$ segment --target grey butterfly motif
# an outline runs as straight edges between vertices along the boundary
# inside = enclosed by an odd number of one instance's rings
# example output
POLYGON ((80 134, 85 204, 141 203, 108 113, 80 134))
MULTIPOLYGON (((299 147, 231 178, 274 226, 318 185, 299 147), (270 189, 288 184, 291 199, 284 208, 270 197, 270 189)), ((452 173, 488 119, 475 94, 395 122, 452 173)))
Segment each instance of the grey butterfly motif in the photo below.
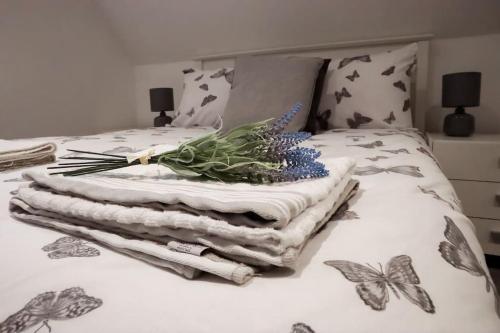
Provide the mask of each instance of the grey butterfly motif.
POLYGON ((208 84, 204 83, 205 84, 202 84, 198 87, 203 90, 208 91, 209 87, 208 89, 208 84))
POLYGON ((379 140, 369 143, 363 144, 347 145, 350 146, 355 146, 369 149, 373 149, 374 148, 383 146, 383 142, 379 140))
POLYGON ((395 66, 392 66, 388 68, 381 73, 381 75, 386 76, 388 76, 394 73, 395 69, 395 66))
POLYGON ((195 72, 196 71, 192 68, 190 68, 182 70, 183 74, 187 74, 195 72))
POLYGON ((456 207, 450 202, 441 197, 437 192, 433 190, 427 189, 419 185, 419 186, 416 187, 424 194, 430 194, 434 199, 438 200, 447 204, 451 209, 456 210, 456 207))
POLYGON ((227 82, 231 85, 232 85, 234 77, 234 73, 235 73, 234 69, 230 71, 226 71, 224 75, 227 82))
POLYGON ((421 146, 422 147, 417 148, 416 150, 426 155, 430 158, 439 166, 440 166, 438 161, 437 160, 428 150, 421 146))
POLYGON ((315 333, 313 329, 309 326, 303 323, 294 323, 290 332, 293 333, 315 333))
POLYGON ((201 75, 195 78, 194 81, 198 81, 202 79, 204 75, 205 74, 201 74, 201 75))
POLYGON ((404 112, 408 111, 410 108, 410 99, 405 99, 402 110, 404 112))
POLYGON ((417 60, 415 59, 408 67, 406 71, 407 72, 405 72, 408 77, 411 77, 411 75, 415 66, 416 66, 417 60))
POLYGON ((326 264, 335 268, 341 272, 345 278, 352 282, 356 283, 356 291, 365 304, 369 306, 374 310, 379 311, 385 310, 387 304, 389 300, 389 288, 399 300, 400 298, 399 292, 409 301, 428 313, 435 313, 435 307, 429 295, 423 288, 419 286, 420 280, 413 267, 411 258, 406 255, 399 255, 390 259, 384 270, 379 262, 379 270, 369 264, 365 266, 354 262, 342 260, 337 260, 325 261, 326 264))
POLYGON ((367 62, 371 62, 371 60, 370 55, 363 55, 361 56, 357 56, 343 59, 339 62, 338 69, 340 69, 346 66, 352 62, 354 61, 367 62))
POLYGON ((348 90, 344 87, 343 87, 340 92, 336 91, 334 93, 336 99, 337 105, 338 103, 339 105, 343 98, 349 98, 353 96, 347 91, 348 90))
POLYGON ((355 79, 360 77, 360 76, 357 70, 354 70, 352 74, 350 75, 345 76, 346 78, 352 82, 354 82, 355 79))
POLYGON ((396 120, 395 116, 393 111, 391 111, 388 117, 382 120, 388 124, 392 124, 392 122, 396 120))
POLYGON ((90 257, 99 256, 100 254, 99 250, 90 246, 86 245, 88 243, 83 240, 75 237, 67 236, 58 239, 54 242, 42 247, 42 251, 49 252, 48 257, 52 259, 60 259, 70 257, 90 257))
POLYGON ((12 178, 3 180, 3 182, 19 182, 28 181, 28 180, 21 177, 16 177, 18 178, 12 178))
POLYGON ((135 149, 130 147, 124 146, 120 146, 109 150, 107 150, 102 153, 109 154, 128 153, 134 153, 140 151, 139 149, 135 149))
POLYGON ((359 219, 359 215, 354 211, 348 209, 350 208, 348 201, 347 203, 342 204, 338 209, 333 215, 331 219, 333 221, 344 220, 348 220, 359 219))
POLYGON ((313 147, 316 148, 321 148, 326 147, 329 145, 321 144, 313 144, 313 147))
POLYGON ((71 136, 73 137, 68 137, 63 139, 61 142, 61 144, 64 144, 70 142, 84 140, 99 140, 100 138, 95 137, 91 137, 75 136, 71 136))
POLYGON ((0 333, 17 333, 41 323, 41 325, 35 332, 46 326, 50 333, 52 329, 49 324, 49 320, 64 320, 76 318, 86 314, 100 307, 104 302, 100 299, 86 295, 83 289, 79 287, 73 287, 62 291, 58 293, 52 291, 39 294, 28 302, 21 310, 8 317, 6 320, 0 323, 0 333))
POLYGON ((394 173, 420 178, 424 176, 420 172, 420 168, 416 166, 406 165, 401 166, 397 166, 385 168, 374 166, 358 167, 355 171, 355 175, 362 176, 373 175, 381 173, 394 173))
POLYGON ((377 155, 378 156, 372 157, 366 157, 366 159, 371 160, 369 161, 375 162, 381 159, 388 159, 389 157, 377 155))
POLYGON ((365 136, 349 135, 347 135, 346 138, 350 138, 353 142, 357 142, 361 139, 365 137, 365 136))
POLYGON ((394 154, 404 153, 409 154, 409 151, 408 150, 404 148, 399 148, 401 149, 389 150, 381 150, 381 151, 394 154))
POLYGON ((349 126, 349 127, 354 129, 358 128, 362 125, 369 123, 372 121, 372 118, 365 116, 362 115, 358 112, 354 112, 353 117, 354 118, 347 118, 347 123, 349 126))
POLYGON ((226 68, 223 68, 219 70, 213 74, 209 76, 209 77, 213 79, 215 78, 219 78, 225 75, 226 71, 226 68))
POLYGON ((490 292, 491 289, 495 298, 495 309, 498 317, 500 317, 500 299, 495 285, 491 280, 487 273, 470 247, 465 237, 461 231, 450 217, 444 216, 446 223, 446 227, 444 232, 444 236, 449 241, 442 241, 439 246, 439 251, 443 259, 456 268, 465 271, 474 276, 484 277, 486 281, 486 291, 490 292))
POLYGON ((201 108, 202 107, 211 102, 217 99, 217 96, 215 96, 211 94, 205 97, 204 98, 201 104, 201 108))
POLYGON ((187 116, 192 117, 194 115, 195 111, 194 107, 192 107, 186 114, 187 116))
POLYGON ((319 129, 324 130, 328 129, 328 119, 330 118, 331 114, 331 110, 329 109, 326 110, 316 116, 316 119, 318 123, 319 127, 319 129))
POLYGON ((393 83, 393 86, 400 89, 405 92, 407 91, 406 89, 406 85, 400 80, 398 81, 393 83))
POLYGON ((413 139, 414 137, 413 135, 406 133, 401 132, 398 130, 394 132, 374 132, 373 134, 377 136, 386 136, 401 135, 409 137, 413 139))

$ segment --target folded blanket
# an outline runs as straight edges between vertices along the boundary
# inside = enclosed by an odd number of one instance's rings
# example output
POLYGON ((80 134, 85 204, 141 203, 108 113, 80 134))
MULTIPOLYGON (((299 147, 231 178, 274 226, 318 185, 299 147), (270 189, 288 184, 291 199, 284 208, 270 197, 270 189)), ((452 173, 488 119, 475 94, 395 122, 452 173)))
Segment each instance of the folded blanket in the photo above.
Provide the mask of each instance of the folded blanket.
MULTIPOLYGON (((55 161, 55 157, 56 145, 52 143, 45 143, 39 145, 27 147, 20 144, 11 150, 0 152, 0 172, 23 167, 28 167, 51 163, 55 161)), ((10 146, 14 143, 10 142, 10 146)))
POLYGON ((248 266, 293 266, 303 247, 309 239, 331 216, 342 203, 349 198, 357 184, 351 178, 355 163, 350 159, 343 158, 325 161, 331 175, 325 178, 299 182, 268 185, 232 184, 193 181, 175 178, 161 167, 148 176, 152 171, 145 167, 128 167, 126 180, 123 172, 112 177, 93 175, 82 177, 61 177, 32 172, 25 175, 34 181, 30 186, 21 186, 11 202, 11 213, 19 219, 86 236, 120 251, 157 265, 154 261, 161 260, 164 266, 174 269, 187 277, 193 277, 195 273, 186 274, 185 266, 212 273, 242 284, 253 275, 254 269, 248 266), (240 223, 241 216, 252 225, 240 223), (173 210, 171 206, 191 208, 173 210), (182 266, 170 267, 169 262, 182 266))

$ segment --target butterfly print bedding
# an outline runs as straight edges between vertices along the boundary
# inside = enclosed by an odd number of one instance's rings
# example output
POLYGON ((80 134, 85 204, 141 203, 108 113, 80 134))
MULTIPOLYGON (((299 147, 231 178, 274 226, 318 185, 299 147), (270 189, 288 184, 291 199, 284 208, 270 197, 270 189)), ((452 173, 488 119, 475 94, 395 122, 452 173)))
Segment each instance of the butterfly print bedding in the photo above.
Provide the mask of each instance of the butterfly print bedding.
POLYGON ((407 165, 399 166, 388 167, 386 168, 374 166, 357 167, 355 171, 355 175, 361 176, 374 175, 382 173, 393 173, 410 176, 420 178, 424 176, 420 172, 420 168, 416 166, 407 165))
POLYGON ((52 259, 58 259, 70 257, 90 257, 99 256, 100 252, 95 248, 88 245, 84 240, 70 236, 66 236, 58 239, 54 242, 43 247, 42 250, 48 253, 48 257, 52 259))
POLYGON ((436 158, 424 147, 418 147, 416 150, 421 153, 425 154, 426 155, 430 158, 440 167, 440 165, 436 158))
POLYGON ((417 64, 417 60, 415 59, 408 67, 406 71, 405 70, 405 74, 409 77, 411 77, 412 73, 414 69, 417 64))
POLYGON ((364 55, 360 56, 357 56, 348 58, 344 58, 344 59, 340 61, 337 69, 340 69, 346 66, 355 61, 366 62, 371 62, 371 60, 370 55, 364 55))
POLYGON ((211 95, 209 95, 205 97, 204 98, 201 104, 201 108, 202 107, 211 102, 217 99, 217 96, 213 95, 209 94, 211 95))
POLYGON ((203 83, 205 84, 202 84, 198 87, 201 89, 207 91, 209 90, 208 85, 209 84, 203 83))
POLYGON ((357 70, 354 70, 352 74, 350 75, 346 75, 345 77, 352 82, 354 82, 356 78, 359 78, 360 76, 357 70))
POLYGON ((392 124, 392 122, 396 120, 395 116, 393 111, 391 111, 388 117, 383 120, 385 122, 388 124, 392 124))
MULTIPOLYGON (((324 159, 349 156, 357 161, 354 178, 360 182, 358 193, 336 212, 303 250, 294 272, 290 269, 264 271, 270 278, 256 277, 253 282, 239 287, 208 276, 194 276, 195 281, 190 281, 167 269, 159 269, 117 252, 104 250, 100 245, 75 235, 70 241, 60 241, 65 235, 19 222, 11 217, 7 209, 0 210, 0 236, 3 250, 0 254, 0 333, 27 332, 78 332, 109 332, 132 333, 165 329, 172 332, 222 333, 229 332, 292 332, 296 333, 327 332, 377 332, 392 333, 411 332, 500 333, 500 320, 497 314, 495 290, 476 237, 449 182, 426 152, 432 153, 421 132, 413 129, 348 129, 345 118, 354 118, 352 110, 339 120, 345 128, 321 132, 303 143, 304 147, 318 146, 324 159), (83 287, 84 292, 62 292, 77 286, 83 287), (216 295, 217 306, 206 307, 213 303, 209 295, 216 295), (174 301, 168 295, 183 295, 174 301), (446 214, 454 221, 444 220, 446 214)), ((66 137, 50 139, 58 146, 57 157, 68 154, 67 148, 125 155, 159 144, 176 144, 214 131, 203 127, 181 128, 167 126, 162 128, 138 129, 99 134, 97 139, 62 142, 66 137), (117 136, 128 138, 126 144, 110 142, 117 136)), ((133 178, 140 186, 154 186, 165 177, 154 164, 149 174, 136 174, 133 170, 95 176, 95 182, 116 182, 122 184, 133 178)), ((9 192, 26 185, 21 171, 0 174, 4 208, 8 206, 9 192)), ((226 84, 224 77, 209 79, 214 69, 194 84, 200 100, 213 89, 210 79, 226 84), (210 90, 205 92, 197 87, 206 81, 210 90)), ((403 74, 409 63, 389 76, 380 75, 390 64, 373 73, 391 87, 397 75, 403 74)), ((370 64, 355 62, 347 67, 343 77, 357 70, 362 78, 356 78, 352 85, 360 84, 365 73, 358 67, 370 64)), ((193 260, 205 260, 208 256, 193 256, 193 260)), ((203 72, 195 72, 193 78, 200 76, 203 72)), ((400 95, 400 89, 390 88, 400 95)), ((343 100, 341 106, 352 98, 343 100)))
POLYGON ((293 333, 315 333, 315 331, 309 326, 303 323, 294 323, 290 332, 293 333))
POLYGON ((348 98, 352 97, 352 96, 345 87, 343 87, 340 92, 336 91, 334 92, 337 104, 340 104, 343 98, 348 98))
POLYGON ((64 320, 76 318, 86 314, 100 307, 103 303, 101 299, 86 295, 83 289, 79 287, 73 287, 62 291, 58 293, 52 291, 43 293, 38 295, 29 301, 22 309, 10 316, 4 321, 0 323, 0 333, 14 333, 21 332, 36 325, 41 324, 37 331, 45 327, 51 332, 50 320, 64 320))
POLYGON ((400 89, 404 92, 407 92, 405 83, 401 81, 398 81, 393 83, 393 86, 400 89))
POLYGON ((403 112, 405 112, 409 110, 410 108, 410 99, 406 99, 404 102, 402 109, 403 112))
POLYGON ((351 146, 355 146, 369 149, 373 149, 374 148, 383 146, 383 142, 379 140, 369 143, 364 144, 348 145, 351 146))
POLYGON ((442 258, 454 267, 460 270, 463 270, 474 276, 483 277, 485 278, 486 291, 489 293, 492 290, 495 300, 495 310, 500 319, 500 298, 495 285, 481 264, 461 231, 450 217, 444 216, 446 224, 444 235, 447 240, 440 243, 439 248, 442 258))
POLYGON ((386 159, 390 158, 386 156, 381 156, 377 155, 379 156, 369 157, 364 158, 367 159, 373 162, 375 162, 382 159, 386 159))
POLYGON ((350 128, 354 129, 358 128, 363 125, 366 124, 370 123, 372 120, 372 118, 364 116, 357 112, 354 112, 353 114, 353 118, 348 118, 347 120, 347 124, 348 124, 350 128))
POLYGON ((401 294, 409 301, 428 313, 435 313, 435 307, 429 295, 423 288, 419 286, 420 282, 419 278, 412 265, 412 261, 410 257, 406 255, 400 255, 390 259, 384 270, 379 262, 379 269, 369 265, 365 266, 354 262, 342 260, 333 260, 325 261, 326 264, 335 268, 341 272, 345 278, 352 282, 356 283, 356 291, 365 304, 377 311, 382 311, 386 309, 386 305, 389 301, 389 288, 399 300, 401 294))
POLYGON ((386 150, 382 149, 381 151, 393 154, 398 154, 402 153, 409 154, 409 151, 405 148, 401 148, 399 149, 391 149, 393 150, 388 149, 386 150))
POLYGON ((331 114, 331 110, 329 109, 326 110, 320 113, 316 116, 316 121, 320 130, 327 130, 328 128, 328 119, 330 118, 331 114))
POLYGON ((381 73, 381 75, 388 76, 394 73, 395 67, 396 66, 392 66, 388 68, 381 73))
POLYGON ((425 188, 421 186, 417 186, 418 189, 424 194, 430 194, 433 198, 442 202, 448 205, 451 209, 456 210, 457 210, 456 206, 450 202, 442 198, 436 191, 429 189, 425 189, 425 188))

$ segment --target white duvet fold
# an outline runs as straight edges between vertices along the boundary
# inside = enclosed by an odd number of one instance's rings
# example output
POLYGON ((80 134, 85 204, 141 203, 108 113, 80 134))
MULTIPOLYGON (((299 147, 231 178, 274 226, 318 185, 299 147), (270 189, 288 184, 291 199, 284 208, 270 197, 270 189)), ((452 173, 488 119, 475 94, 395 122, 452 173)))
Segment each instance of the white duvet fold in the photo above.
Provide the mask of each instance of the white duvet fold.
POLYGON ((205 271, 239 283, 245 283, 256 271, 252 266, 280 266, 293 267, 302 249, 309 239, 353 193, 357 184, 351 177, 354 167, 354 160, 347 158, 324 160, 331 176, 313 180, 268 185, 232 184, 193 181, 177 178, 160 166, 131 167, 116 173, 78 177, 49 176, 43 173, 30 172, 24 175, 34 181, 30 185, 21 186, 11 201, 11 214, 19 219, 93 239, 111 248, 155 265, 170 268, 189 278, 195 277, 199 271, 205 271))

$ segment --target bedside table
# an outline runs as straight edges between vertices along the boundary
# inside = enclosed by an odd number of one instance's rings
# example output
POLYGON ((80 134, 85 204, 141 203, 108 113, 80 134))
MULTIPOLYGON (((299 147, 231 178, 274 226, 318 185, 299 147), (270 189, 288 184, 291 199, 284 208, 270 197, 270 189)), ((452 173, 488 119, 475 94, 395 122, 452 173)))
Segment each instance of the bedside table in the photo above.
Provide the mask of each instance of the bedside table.
POLYGON ((462 204, 466 215, 470 217, 476 227, 477 235, 486 254, 500 256, 500 134, 476 134, 470 137, 448 137, 441 133, 427 133, 432 151, 439 162, 444 173, 453 185, 462 204))

